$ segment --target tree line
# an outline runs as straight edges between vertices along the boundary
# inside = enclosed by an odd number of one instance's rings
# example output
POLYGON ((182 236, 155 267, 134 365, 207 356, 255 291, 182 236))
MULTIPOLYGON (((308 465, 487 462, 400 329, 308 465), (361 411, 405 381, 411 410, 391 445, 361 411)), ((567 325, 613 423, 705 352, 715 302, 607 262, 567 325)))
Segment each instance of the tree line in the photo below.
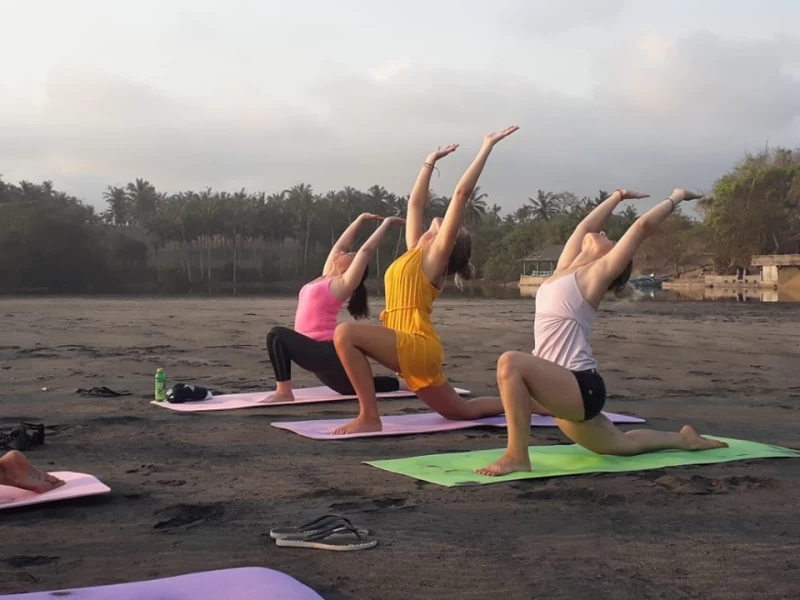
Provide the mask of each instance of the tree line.
MULTIPOLYGON (((37 290, 67 293, 152 290, 172 291, 275 286, 282 282, 293 283, 316 276, 333 241, 361 211, 387 215, 404 215, 408 199, 375 185, 364 191, 350 187, 319 194, 306 182, 272 194, 242 190, 231 193, 209 189, 166 194, 142 178, 121 186, 109 186, 102 194, 107 208, 99 213, 92 205, 54 188, 52 182, 9 184, 0 177, 0 290, 6 293, 37 290)), ((636 260, 638 270, 679 276, 685 268, 707 263, 724 273, 747 267, 753 254, 789 252, 796 248, 800 232, 800 151, 776 148, 747 156, 716 181, 711 194, 698 204, 699 220, 677 212, 643 245, 636 260)), ((576 224, 609 194, 602 189, 593 197, 579 197, 570 192, 538 190, 507 214, 478 187, 469 199, 466 221, 474 236, 473 257, 480 278, 498 282, 515 281, 520 273, 520 258, 551 245, 564 243, 576 224)), ((373 273, 381 277, 392 260, 402 251, 402 231, 393 231, 384 241, 372 262, 373 273)), ((606 233, 617 240, 638 216, 636 204, 628 203, 608 221, 606 233)), ((425 215, 427 221, 445 214, 450 198, 433 193, 425 215)))

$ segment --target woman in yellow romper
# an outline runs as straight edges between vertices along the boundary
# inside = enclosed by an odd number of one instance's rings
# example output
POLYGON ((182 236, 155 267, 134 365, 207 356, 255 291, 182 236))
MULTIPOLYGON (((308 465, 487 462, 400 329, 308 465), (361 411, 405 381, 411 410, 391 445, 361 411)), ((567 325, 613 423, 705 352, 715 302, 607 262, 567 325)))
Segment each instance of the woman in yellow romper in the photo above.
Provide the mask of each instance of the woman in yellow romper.
POLYGON ((515 132, 519 127, 510 128, 487 136, 477 156, 460 180, 444 217, 435 219, 427 231, 423 231, 423 214, 428 199, 431 173, 437 161, 456 150, 457 144, 433 152, 424 164, 409 199, 406 222, 407 251, 392 264, 385 274, 386 310, 380 314, 384 326, 348 322, 337 326, 334 337, 335 347, 359 399, 360 412, 358 417, 346 425, 333 431, 334 434, 380 431, 382 426, 378 410, 369 357, 401 375, 409 386, 427 405, 447 419, 468 420, 503 414, 503 407, 500 398, 479 398, 469 401, 462 399, 447 381, 442 369, 444 353, 440 339, 431 321, 433 303, 439 295, 448 275, 455 275, 457 285, 473 276, 470 234, 462 225, 468 200, 475 187, 489 155, 496 143, 515 132))

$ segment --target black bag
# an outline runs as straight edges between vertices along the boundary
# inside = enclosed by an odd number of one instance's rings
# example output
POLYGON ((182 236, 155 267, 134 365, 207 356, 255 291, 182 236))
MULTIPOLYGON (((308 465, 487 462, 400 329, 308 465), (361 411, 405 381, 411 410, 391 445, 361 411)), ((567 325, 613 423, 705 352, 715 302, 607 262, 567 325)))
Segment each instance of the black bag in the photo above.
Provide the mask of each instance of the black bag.
POLYGON ((12 429, 9 433, 0 432, 0 448, 10 450, 24 451, 34 446, 45 444, 45 425, 41 424, 21 423, 19 427, 12 429))
POLYGON ((212 394, 204 387, 186 384, 176 384, 166 393, 166 400, 170 403, 181 403, 206 400, 212 398, 212 394))

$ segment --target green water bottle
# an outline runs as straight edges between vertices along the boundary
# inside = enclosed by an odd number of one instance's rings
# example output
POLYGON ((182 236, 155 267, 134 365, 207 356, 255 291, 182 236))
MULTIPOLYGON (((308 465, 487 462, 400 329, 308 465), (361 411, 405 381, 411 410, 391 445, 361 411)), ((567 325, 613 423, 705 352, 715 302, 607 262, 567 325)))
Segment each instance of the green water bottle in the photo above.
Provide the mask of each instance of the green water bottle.
POLYGON ((167 378, 163 368, 159 367, 156 372, 155 377, 155 401, 162 402, 166 400, 166 386, 167 378))

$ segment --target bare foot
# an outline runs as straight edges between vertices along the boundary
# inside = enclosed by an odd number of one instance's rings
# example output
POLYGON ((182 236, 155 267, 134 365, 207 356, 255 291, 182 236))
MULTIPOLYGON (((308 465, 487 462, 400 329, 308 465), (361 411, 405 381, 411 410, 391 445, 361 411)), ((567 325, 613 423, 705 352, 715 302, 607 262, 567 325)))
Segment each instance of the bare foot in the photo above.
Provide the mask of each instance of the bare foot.
POLYGON ((705 438, 699 435, 693 427, 686 425, 681 429, 680 433, 683 443, 682 450, 697 451, 728 447, 727 443, 716 440, 705 438))
POLYGON ((24 455, 17 451, 10 451, 0 458, 0 484, 19 488, 37 493, 43 493, 62 486, 65 482, 46 473, 40 471, 31 465, 24 455))
POLYGON ((359 416, 349 423, 332 431, 332 435, 343 435, 355 433, 377 432, 382 430, 382 423, 380 419, 374 420, 370 420, 359 416))
POLYGON ((292 402, 296 400, 292 392, 284 393, 275 392, 270 394, 258 402, 264 404, 278 403, 285 402, 292 402))
POLYGON ((527 453, 524 457, 517 457, 506 453, 496 461, 486 467, 475 470, 476 473, 487 476, 501 476, 516 472, 525 472, 533 470, 527 453))

